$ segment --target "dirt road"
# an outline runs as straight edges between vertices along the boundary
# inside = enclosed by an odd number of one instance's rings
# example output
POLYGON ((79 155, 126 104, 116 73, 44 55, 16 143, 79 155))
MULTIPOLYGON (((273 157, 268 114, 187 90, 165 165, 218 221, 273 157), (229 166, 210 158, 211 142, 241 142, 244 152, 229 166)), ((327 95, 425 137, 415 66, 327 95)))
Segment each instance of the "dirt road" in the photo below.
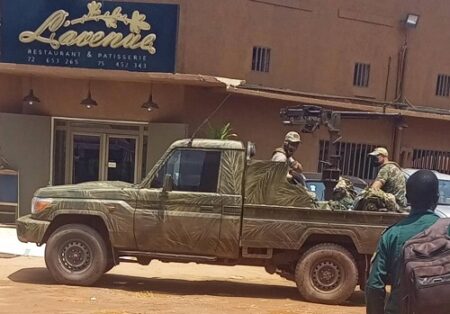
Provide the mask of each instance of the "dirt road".
POLYGON ((46 269, 43 258, 0 256, 0 313, 94 313, 98 314, 127 313, 242 313, 251 314, 255 313, 286 314, 294 313, 311 314, 365 314, 363 294, 359 291, 354 293, 349 303, 344 306, 328 306, 309 303, 301 301, 294 284, 276 276, 267 274, 260 268, 238 266, 234 267, 225 267, 190 264, 166 264, 153 261, 148 267, 134 264, 121 264, 102 277, 95 287, 77 287, 56 285, 46 269))

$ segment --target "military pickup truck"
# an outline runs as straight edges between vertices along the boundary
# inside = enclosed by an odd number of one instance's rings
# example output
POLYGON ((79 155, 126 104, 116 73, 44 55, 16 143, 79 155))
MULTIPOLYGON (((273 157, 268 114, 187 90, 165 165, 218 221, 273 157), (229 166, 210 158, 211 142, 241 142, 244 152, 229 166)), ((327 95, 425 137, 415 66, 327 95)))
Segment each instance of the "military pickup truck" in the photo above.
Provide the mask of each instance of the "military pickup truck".
POLYGON ((370 259, 382 230, 401 219, 402 214, 324 210, 302 186, 290 184, 286 179, 287 165, 283 163, 252 160, 248 147, 237 141, 195 139, 178 141, 173 144, 141 183, 136 185, 120 182, 96 182, 65 186, 44 187, 36 192, 32 202, 32 214, 17 219, 17 232, 20 242, 46 243, 45 260, 48 270, 58 283, 74 285, 92 285, 106 272, 119 263, 132 261, 146 265, 153 259, 165 262, 190 262, 223 265, 248 265, 265 267, 267 273, 276 273, 296 283, 302 296, 309 301, 332 304, 341 303, 351 296, 358 284, 363 288, 370 259))

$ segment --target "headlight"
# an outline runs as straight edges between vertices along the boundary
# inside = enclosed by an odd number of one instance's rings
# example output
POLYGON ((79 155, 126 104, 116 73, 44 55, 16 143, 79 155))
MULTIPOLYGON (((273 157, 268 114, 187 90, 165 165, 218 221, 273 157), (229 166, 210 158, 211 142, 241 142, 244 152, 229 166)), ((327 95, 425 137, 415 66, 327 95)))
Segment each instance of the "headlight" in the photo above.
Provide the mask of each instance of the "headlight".
POLYGON ((41 212, 50 207, 53 201, 53 199, 49 198, 43 198, 35 197, 32 199, 32 203, 31 210, 32 214, 37 214, 41 212))

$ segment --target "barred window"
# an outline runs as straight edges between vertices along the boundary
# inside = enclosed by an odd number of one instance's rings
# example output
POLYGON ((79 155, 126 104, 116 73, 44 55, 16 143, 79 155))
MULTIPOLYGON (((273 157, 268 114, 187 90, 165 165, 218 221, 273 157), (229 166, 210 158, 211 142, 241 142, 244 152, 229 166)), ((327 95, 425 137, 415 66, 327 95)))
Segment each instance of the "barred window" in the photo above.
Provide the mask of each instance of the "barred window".
POLYGON ((270 48, 260 47, 253 47, 252 67, 252 71, 263 72, 269 72, 270 68, 271 49, 270 48))
POLYGON ((426 169, 435 170, 442 173, 450 174, 450 152, 438 151, 418 149, 413 150, 413 168, 422 169, 426 169))
POLYGON ((356 63, 354 69, 354 73, 353 84, 354 86, 363 87, 367 87, 369 86, 370 72, 370 64, 358 63, 356 63))
MULTIPOLYGON (((374 150, 378 146, 367 144, 360 144, 356 143, 340 142, 337 146, 337 155, 341 156, 339 166, 343 175, 354 176, 362 179, 369 180, 376 178, 377 170, 371 163, 368 154, 374 150)), ((323 168, 323 163, 319 162, 325 160, 328 153, 328 149, 329 141, 321 140, 320 145, 318 169, 318 172, 322 172, 323 168)))
POLYGON ((436 90, 436 96, 438 96, 449 97, 450 81, 450 76, 441 74, 439 74, 437 79, 436 90))

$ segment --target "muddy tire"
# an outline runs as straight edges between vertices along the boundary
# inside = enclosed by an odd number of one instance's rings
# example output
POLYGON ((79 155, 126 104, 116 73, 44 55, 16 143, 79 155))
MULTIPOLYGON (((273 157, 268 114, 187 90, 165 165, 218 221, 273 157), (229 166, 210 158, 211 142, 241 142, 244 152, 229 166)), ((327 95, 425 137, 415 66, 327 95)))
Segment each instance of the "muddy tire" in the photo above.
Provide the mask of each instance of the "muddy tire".
POLYGON ((51 235, 46 245, 45 252, 45 260, 48 270, 56 281, 61 284, 87 286, 91 285, 97 281, 103 274, 107 266, 108 256, 105 242, 98 232, 88 226, 77 224, 73 224, 60 227, 51 235))
POLYGON ((354 259, 351 253, 346 249, 339 245, 327 243, 317 245, 306 251, 298 262, 295 273, 295 279, 299 292, 307 301, 328 304, 341 304, 351 296, 354 291, 358 281, 358 270, 354 259))

